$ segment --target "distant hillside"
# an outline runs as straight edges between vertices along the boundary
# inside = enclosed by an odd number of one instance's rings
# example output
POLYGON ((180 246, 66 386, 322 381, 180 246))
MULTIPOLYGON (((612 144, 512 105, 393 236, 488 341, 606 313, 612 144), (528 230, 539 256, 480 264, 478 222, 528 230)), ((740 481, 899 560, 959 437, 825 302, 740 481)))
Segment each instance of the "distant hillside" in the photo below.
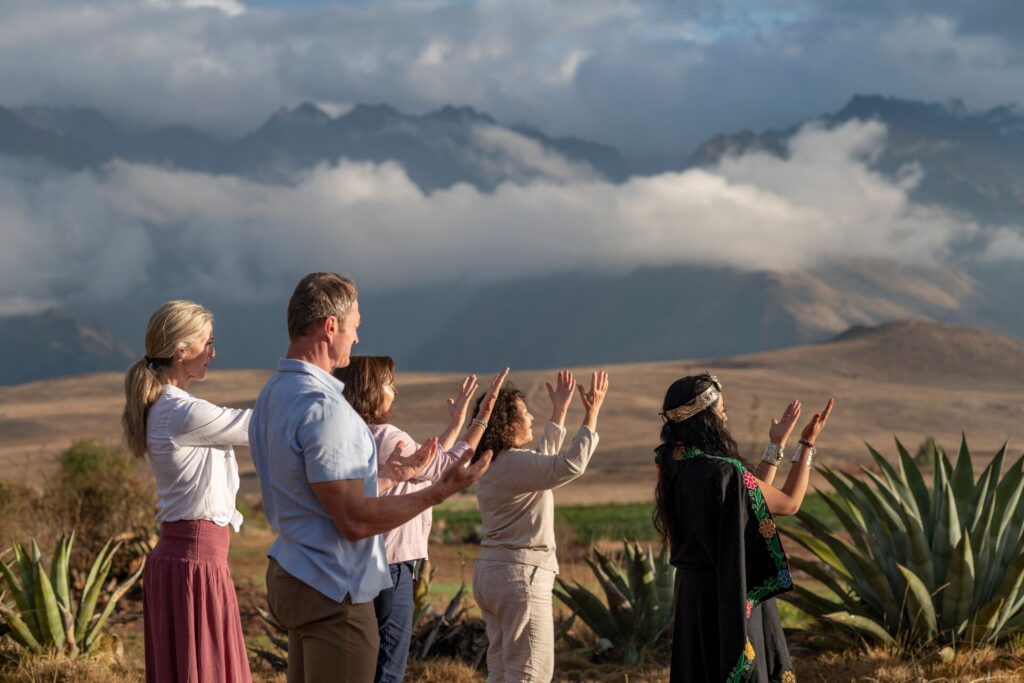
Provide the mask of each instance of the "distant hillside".
POLYGON ((310 102, 291 109, 281 109, 255 130, 235 140, 225 140, 182 125, 145 130, 115 122, 94 108, 34 106, 19 108, 14 114, 0 109, 0 152, 18 156, 41 156, 61 165, 80 167, 114 157, 204 172, 236 174, 272 182, 292 182, 297 173, 321 163, 344 159, 375 162, 396 161, 403 166, 411 179, 426 192, 464 182, 489 190, 505 180, 527 180, 543 175, 543 169, 532 164, 529 154, 503 148, 501 142, 481 137, 481 131, 495 130, 535 143, 539 149, 587 166, 599 175, 619 183, 629 175, 628 163, 615 148, 576 138, 551 137, 529 126, 506 127, 487 114, 469 108, 448 106, 423 115, 407 115, 388 105, 360 105, 334 118, 310 102), (55 139, 93 151, 93 155, 52 152, 55 139), (34 138, 19 146, 3 145, 4 139, 29 130, 34 138))
POLYGON ((12 111, 0 107, 0 155, 47 161, 66 168, 77 169, 101 163, 109 159, 110 154, 81 139, 70 136, 57 131, 37 127, 26 122, 12 111))
POLYGON ((1001 309, 1000 315, 979 320, 974 312, 983 308, 992 295, 974 278, 949 268, 910 267, 884 262, 861 262, 796 273, 744 272, 721 268, 682 266, 640 269, 624 275, 563 275, 511 281, 486 287, 436 336, 421 346, 413 356, 412 367, 440 370, 511 365, 518 367, 552 367, 569 364, 661 360, 683 357, 721 357, 825 340, 852 326, 921 317, 984 326, 1024 337, 1024 302, 1001 309))
MULTIPOLYGON (((819 270, 794 273, 750 272, 695 266, 644 268, 625 274, 566 274, 513 280, 474 289, 459 283, 362 295, 359 353, 392 355, 403 369, 461 371, 499 367, 548 368, 569 365, 659 361, 683 357, 718 358, 828 340, 851 327, 917 318, 992 329, 1024 339, 1024 298, 1009 296, 1005 281, 997 288, 953 268, 925 268, 876 261, 833 265, 819 270)), ((62 325, 53 324, 54 313, 0 321, 8 346, 22 362, 0 368, 0 385, 124 366, 124 358, 140 355, 144 321, 162 298, 142 297, 137 300, 61 314, 62 325), (53 360, 49 349, 63 347, 81 334, 73 330, 88 330, 87 339, 103 339, 109 353, 70 353, 53 360)), ((283 309, 289 293, 281 292, 279 297, 262 304, 244 305, 211 299, 203 301, 215 312, 219 368, 273 367, 287 345, 283 309)))
MULTIPOLYGON (((920 165, 924 178, 912 194, 917 201, 937 203, 970 214, 982 222, 1024 224, 1024 111, 1014 105, 1001 105, 982 112, 970 112, 959 99, 945 104, 906 100, 876 95, 857 95, 838 111, 814 119, 830 128, 852 120, 876 120, 885 124, 888 132, 886 146, 874 166, 892 175, 908 164, 920 165)), ((713 164, 723 157, 754 150, 785 156, 787 140, 800 128, 800 123, 783 130, 743 131, 716 135, 698 147, 685 165, 692 166, 713 164)))
POLYGON ((1024 342, 994 332, 941 324, 925 320, 909 320, 876 325, 857 325, 824 343, 763 353, 738 356, 715 363, 720 367, 731 367, 815 370, 829 375, 889 382, 909 382, 917 384, 970 387, 974 386, 1018 388, 1024 386, 1024 342))
POLYGON ((37 315, 23 315, 0 318, 0 356, 5 359, 0 377, 0 384, 12 384, 73 374, 111 370, 123 371, 134 358, 130 350, 107 333, 86 324, 62 312, 51 311, 37 315))
MULTIPOLYGON (((1020 453, 1024 429, 1024 403, 1020 400, 1022 343, 989 333, 918 321, 852 330, 831 341, 734 358, 669 360, 655 363, 601 364, 609 371, 611 388, 599 421, 600 446, 585 476, 557 492, 559 503, 649 500, 653 489, 652 450, 662 423, 658 414, 665 389, 678 377, 710 368, 724 383, 731 429, 745 455, 756 459, 764 445, 768 425, 794 397, 802 400, 806 409, 800 425, 832 395, 838 400, 836 410, 819 443, 819 462, 844 468, 866 461, 865 440, 890 455, 895 434, 911 449, 931 435, 947 448, 955 448, 964 429, 979 460, 990 455, 1008 438, 1012 454, 1020 453)), ((0 387, 0 480, 35 481, 45 475, 56 454, 75 439, 91 436, 116 445, 120 439, 119 417, 123 404, 120 371, 0 387)), ((462 375, 400 371, 393 421, 421 440, 437 433, 447 421, 445 403, 462 375)), ((189 390, 220 405, 250 406, 270 373, 266 370, 222 371, 218 359, 208 381, 190 384, 189 390)), ((551 380, 551 371, 528 371, 514 366, 511 379, 525 392, 530 409, 541 419, 550 408, 544 382, 551 380)), ((238 449, 243 492, 258 492, 252 466, 245 449, 238 449)), ((579 400, 574 400, 566 424, 574 430, 583 415, 579 400)), ((590 366, 568 363, 585 382, 590 366)), ((493 368, 468 368, 482 373, 493 368)))

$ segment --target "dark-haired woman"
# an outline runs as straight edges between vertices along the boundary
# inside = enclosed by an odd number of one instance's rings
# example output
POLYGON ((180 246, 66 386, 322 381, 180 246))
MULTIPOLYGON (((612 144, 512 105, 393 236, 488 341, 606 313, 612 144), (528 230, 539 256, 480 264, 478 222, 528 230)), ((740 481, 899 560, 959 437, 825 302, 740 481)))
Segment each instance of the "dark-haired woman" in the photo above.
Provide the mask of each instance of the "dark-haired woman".
POLYGON ((150 316, 145 337, 146 356, 131 366, 125 376, 126 403, 122 418, 125 442, 137 458, 148 456, 157 483, 160 541, 148 557, 144 575, 144 632, 146 680, 152 683, 237 683, 251 680, 236 594, 227 561, 231 527, 237 532, 243 520, 234 503, 240 480, 232 446, 248 444, 248 427, 251 411, 216 406, 185 391, 192 381, 203 381, 215 355, 212 313, 197 303, 180 300, 165 303, 150 316))
MULTIPOLYGON (((427 556, 429 534, 432 522, 432 512, 430 507, 404 524, 383 534, 393 588, 382 591, 374 601, 380 639, 375 682, 399 682, 403 680, 411 641, 414 609, 413 590, 417 574, 427 556)), ((377 446, 379 467, 384 467, 395 453, 412 453, 420 447, 409 434, 389 422, 393 405, 398 393, 394 383, 395 364, 392 358, 385 356, 353 356, 348 366, 336 369, 333 374, 344 384, 343 395, 368 426, 377 446)), ((380 495, 402 495, 425 488, 438 479, 469 450, 475 448, 483 434, 483 423, 471 426, 460 442, 456 440, 466 418, 469 403, 478 385, 476 375, 469 375, 462 381, 455 398, 448 399, 449 423, 439 437, 435 456, 416 478, 402 482, 387 490, 380 491, 380 495)), ((498 391, 506 373, 499 373, 492 382, 490 395, 498 391)))
POLYGON ((477 496, 482 520, 482 549, 473 571, 473 593, 484 620, 489 643, 487 654, 488 681, 551 681, 554 668, 552 590, 557 568, 552 491, 582 475, 598 443, 597 419, 609 385, 606 372, 594 372, 588 393, 579 387, 585 411, 583 422, 565 454, 558 454, 565 436, 564 421, 577 382, 569 371, 558 372, 556 385, 546 384, 553 407, 551 420, 546 424, 539 451, 526 448, 533 439, 533 418, 526 407, 524 394, 510 385, 500 392, 480 447, 495 452, 490 468, 478 484, 477 496))
POLYGON ((798 512, 807 488, 816 441, 832 412, 833 400, 805 426, 786 481, 781 490, 771 486, 786 443, 802 408, 797 400, 790 403, 780 420, 772 420, 768 444, 755 474, 740 457, 735 441, 730 434, 721 383, 710 373, 682 378, 671 385, 663 402, 661 443, 656 450, 657 473, 655 524, 670 542, 672 563, 677 568, 676 597, 671 681, 692 683, 795 682, 774 596, 793 588, 789 565, 772 515, 790 515, 798 512))

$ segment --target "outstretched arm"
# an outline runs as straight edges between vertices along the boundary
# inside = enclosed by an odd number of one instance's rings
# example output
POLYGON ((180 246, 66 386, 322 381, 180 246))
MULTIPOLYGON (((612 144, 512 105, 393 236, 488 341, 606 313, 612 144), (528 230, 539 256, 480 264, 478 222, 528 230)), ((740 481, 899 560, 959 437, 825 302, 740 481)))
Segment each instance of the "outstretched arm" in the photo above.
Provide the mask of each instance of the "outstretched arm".
POLYGON ((396 528, 428 508, 436 505, 479 480, 489 466, 492 455, 490 451, 485 452, 473 465, 468 464, 473 452, 467 450, 459 462, 449 469, 440 480, 426 488, 409 494, 379 497, 367 497, 364 492, 364 479, 350 479, 311 483, 313 493, 326 512, 331 516, 340 534, 348 540, 354 542, 396 528))
POLYGON ((480 443, 495 404, 500 389, 509 373, 509 368, 506 367, 494 376, 474 418, 463 434, 462 439, 470 446, 470 451, 474 451, 480 443))
POLYGON ((439 446, 441 450, 448 451, 453 447, 465 421, 470 401, 478 386, 476 374, 465 377, 455 397, 447 399, 447 403, 450 420, 448 426, 439 436, 439 446))

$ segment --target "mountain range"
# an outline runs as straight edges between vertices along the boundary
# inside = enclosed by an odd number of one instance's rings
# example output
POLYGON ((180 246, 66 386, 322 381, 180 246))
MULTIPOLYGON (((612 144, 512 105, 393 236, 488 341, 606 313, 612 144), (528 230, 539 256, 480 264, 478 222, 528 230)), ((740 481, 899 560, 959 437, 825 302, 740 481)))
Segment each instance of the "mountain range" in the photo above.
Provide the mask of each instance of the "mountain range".
MULTIPOLYGON (((825 340, 853 326, 920 317, 991 329, 1024 339, 1024 300, 1018 266, 955 262, 938 267, 909 266, 883 260, 824 264, 795 274, 688 265, 641 268, 627 273, 570 272, 470 287, 461 282, 362 294, 364 321, 359 352, 393 354, 405 369, 484 370, 506 364, 521 368, 742 354, 825 340)), ((97 168, 114 158, 282 184, 304 170, 340 159, 399 162, 424 193, 465 182, 487 192, 502 182, 525 182, 548 172, 530 159, 538 154, 553 154, 614 183, 631 177, 631 162, 617 150, 599 143, 568 137, 551 137, 529 126, 507 125, 469 107, 447 107, 421 115, 406 114, 386 105, 360 105, 337 117, 308 102, 276 113, 257 129, 232 140, 182 126, 148 130, 120 123, 90 108, 38 106, 0 109, 0 156, 37 160, 70 170, 97 168)), ((877 119, 888 127, 887 146, 870 164, 885 174, 897 175, 911 163, 923 171, 913 199, 938 204, 978 221, 983 228, 1024 225, 1024 113, 1010 105, 972 114, 961 102, 937 104, 877 96, 854 96, 843 108, 812 120, 826 128, 856 119, 877 119)), ((0 368, 0 384, 125 366, 127 356, 140 352, 141 322, 162 298, 160 291, 138 291, 127 300, 35 316, 0 318, 0 336, 10 357, 24 358, 19 367, 0 368)), ((212 296, 204 300, 217 314, 220 367, 269 367, 284 348, 283 300, 244 306, 212 296)), ((690 154, 664 164, 660 171, 713 165, 728 155, 757 150, 784 158, 788 141, 807 121, 783 129, 716 134, 690 154)))
POLYGON ((270 182, 289 182, 297 172, 342 159, 371 162, 398 161, 421 190, 428 191, 466 182, 486 191, 505 179, 527 179, 535 169, 507 164, 500 147, 480 143, 480 130, 495 130, 513 133, 571 161, 585 165, 604 178, 618 182, 629 176, 628 162, 615 148, 572 137, 550 137, 529 126, 503 126, 489 116, 470 107, 449 106, 421 115, 405 114, 388 105, 360 105, 334 118, 313 103, 304 103, 293 109, 282 109, 272 115, 257 129, 234 139, 224 139, 183 125, 146 130, 119 123, 91 108, 32 106, 0 111, 0 154, 39 157, 70 169, 100 164, 112 158, 217 174, 234 174, 270 182), (32 130, 33 140, 25 143, 26 130, 32 130))

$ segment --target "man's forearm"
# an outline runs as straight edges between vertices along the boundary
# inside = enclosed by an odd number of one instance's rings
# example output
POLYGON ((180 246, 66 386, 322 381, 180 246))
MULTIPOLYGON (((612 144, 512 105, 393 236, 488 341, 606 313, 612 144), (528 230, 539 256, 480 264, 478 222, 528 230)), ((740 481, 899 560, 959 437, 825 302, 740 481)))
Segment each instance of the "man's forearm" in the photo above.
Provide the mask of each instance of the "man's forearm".
POLYGON ((354 515, 353 521, 359 533, 359 537, 363 538, 386 532, 398 527, 418 515, 423 511, 445 500, 448 496, 438 484, 434 484, 429 487, 408 494, 371 498, 367 498, 354 515))
POLYGON ((452 492, 439 482, 423 489, 408 494, 378 497, 366 497, 363 493, 361 480, 347 480, 312 485, 314 493, 321 504, 334 521, 336 527, 343 537, 352 542, 397 528, 423 511, 445 500, 452 492))

